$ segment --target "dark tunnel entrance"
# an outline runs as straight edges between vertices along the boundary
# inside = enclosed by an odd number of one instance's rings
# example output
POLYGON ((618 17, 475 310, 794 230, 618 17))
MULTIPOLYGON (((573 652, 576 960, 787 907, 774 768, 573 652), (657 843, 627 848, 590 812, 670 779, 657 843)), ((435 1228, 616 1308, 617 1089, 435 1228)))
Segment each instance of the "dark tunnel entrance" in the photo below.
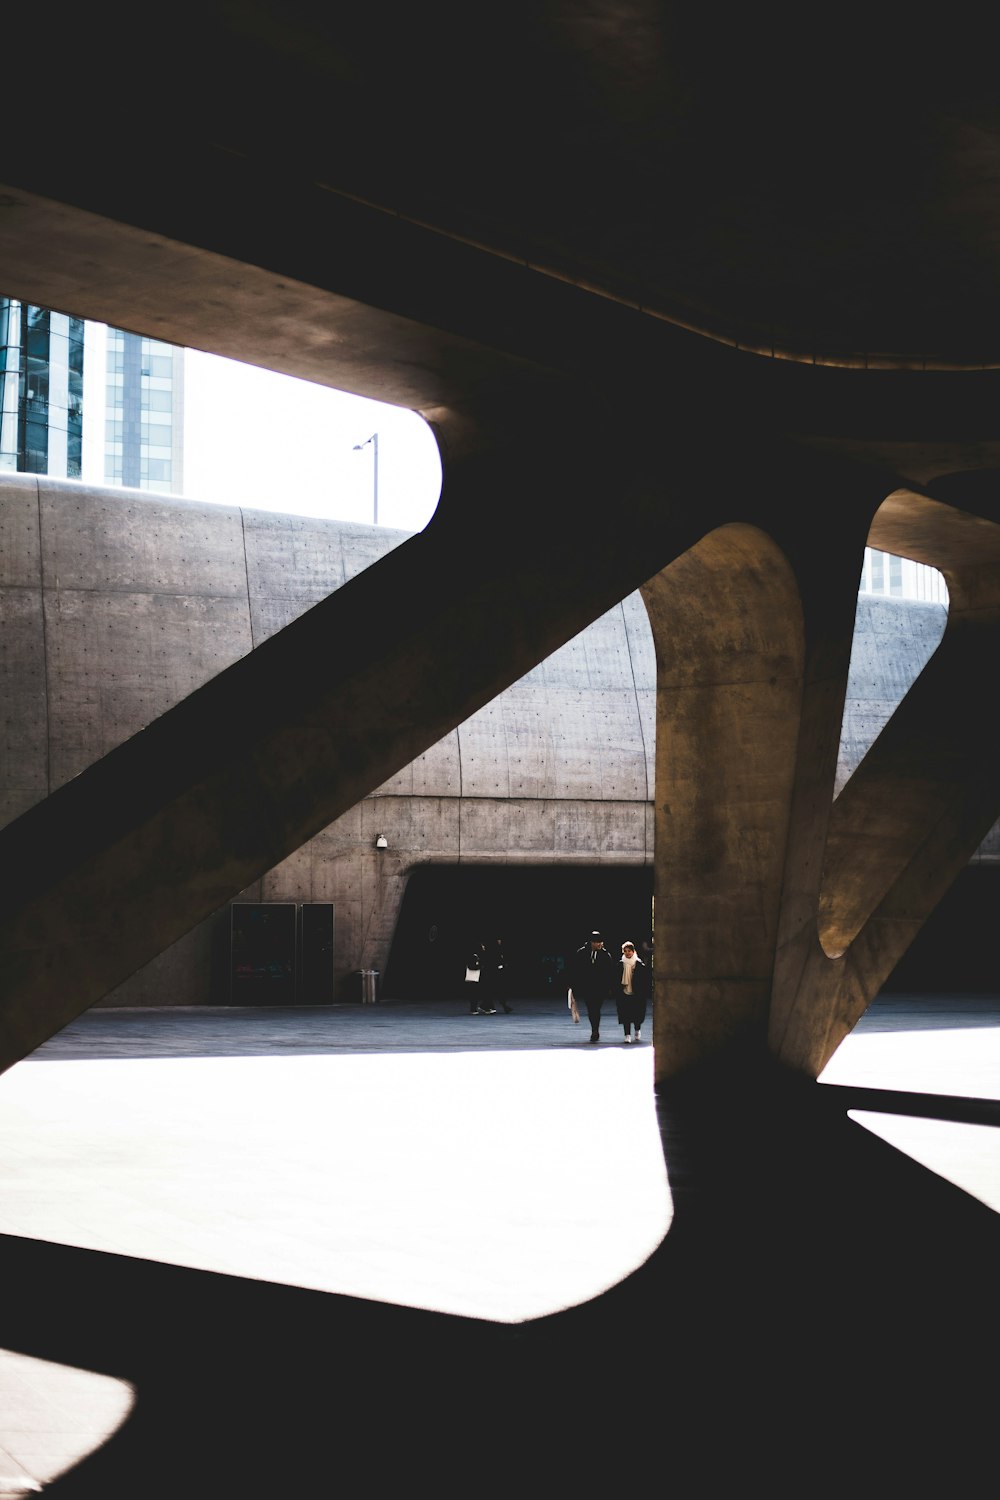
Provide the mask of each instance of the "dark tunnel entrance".
MULTIPOLYGON (((504 939, 511 997, 566 999, 562 973, 569 955, 584 942, 592 927, 600 927, 615 959, 625 937, 635 942, 645 958, 652 949, 652 867, 474 866, 433 866, 415 869, 408 880, 382 986, 383 997, 407 1000, 454 998, 462 994, 466 949, 480 937, 499 936, 504 939)), ((975 866, 961 874, 884 986, 885 993, 997 993, 998 969, 993 939, 1000 902, 1000 866, 975 866)))
POLYGON ((508 990, 512 998, 566 1000, 561 976, 569 955, 587 939, 592 928, 600 928, 612 957, 618 958, 623 940, 632 939, 645 959, 650 957, 653 932, 653 869, 648 866, 623 868, 546 866, 426 866, 411 872, 407 885, 381 991, 385 997, 406 1000, 454 998, 461 994, 467 950, 480 938, 500 936, 504 941, 508 990))
POLYGON ((883 988, 886 993, 966 993, 1000 994, 1000 967, 996 947, 996 931, 1000 908, 1000 864, 976 863, 963 870, 926 921, 883 988))

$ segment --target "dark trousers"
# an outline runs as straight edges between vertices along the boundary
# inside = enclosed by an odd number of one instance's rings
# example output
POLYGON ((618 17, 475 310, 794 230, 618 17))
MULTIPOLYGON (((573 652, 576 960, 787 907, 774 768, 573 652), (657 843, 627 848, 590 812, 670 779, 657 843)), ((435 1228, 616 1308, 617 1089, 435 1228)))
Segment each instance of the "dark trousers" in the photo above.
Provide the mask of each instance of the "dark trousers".
POLYGON ((595 999, 586 999, 585 1004, 586 1010, 591 1029, 593 1035, 599 1034, 600 1021, 604 997, 600 997, 595 999))

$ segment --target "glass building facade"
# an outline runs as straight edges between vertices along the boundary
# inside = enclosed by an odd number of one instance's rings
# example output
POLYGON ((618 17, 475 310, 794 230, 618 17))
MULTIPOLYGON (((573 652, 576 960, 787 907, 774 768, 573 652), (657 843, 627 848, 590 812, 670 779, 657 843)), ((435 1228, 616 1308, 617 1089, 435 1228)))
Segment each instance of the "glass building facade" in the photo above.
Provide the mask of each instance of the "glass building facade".
POLYGON ((70 478, 80 478, 82 464, 84 320, 5 297, 0 297, 0 469, 70 478))
POLYGON ((892 597, 923 600, 948 604, 948 591, 943 575, 935 568, 866 546, 859 591, 868 594, 888 595, 892 597))
POLYGON ((164 493, 183 492, 183 433, 184 351, 178 347, 0 296, 0 469, 131 487, 164 493), (87 387, 84 383, 85 353, 87 361, 87 387))
POLYGON ((107 328, 104 447, 104 482, 163 493, 181 493, 183 475, 183 350, 158 340, 107 328))

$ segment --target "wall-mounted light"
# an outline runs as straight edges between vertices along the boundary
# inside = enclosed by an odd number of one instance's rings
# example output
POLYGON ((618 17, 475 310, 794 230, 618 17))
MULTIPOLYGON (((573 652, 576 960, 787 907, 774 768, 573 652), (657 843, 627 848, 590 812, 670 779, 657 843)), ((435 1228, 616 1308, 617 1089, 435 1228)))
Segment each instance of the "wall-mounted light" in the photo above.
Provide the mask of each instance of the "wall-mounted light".
POLYGON ((375 841, 375 849, 386 849, 388 846, 388 841, 384 834, 378 834, 375 841))

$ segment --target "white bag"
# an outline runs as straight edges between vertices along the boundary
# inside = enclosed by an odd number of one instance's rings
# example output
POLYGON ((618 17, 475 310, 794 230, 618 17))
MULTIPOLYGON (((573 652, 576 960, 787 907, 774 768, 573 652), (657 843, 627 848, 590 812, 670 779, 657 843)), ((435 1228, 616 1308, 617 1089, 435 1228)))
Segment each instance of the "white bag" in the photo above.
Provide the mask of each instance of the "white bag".
POLYGON ((480 970, 477 968, 473 968, 467 967, 465 975, 467 982, 478 982, 480 978, 480 970))

